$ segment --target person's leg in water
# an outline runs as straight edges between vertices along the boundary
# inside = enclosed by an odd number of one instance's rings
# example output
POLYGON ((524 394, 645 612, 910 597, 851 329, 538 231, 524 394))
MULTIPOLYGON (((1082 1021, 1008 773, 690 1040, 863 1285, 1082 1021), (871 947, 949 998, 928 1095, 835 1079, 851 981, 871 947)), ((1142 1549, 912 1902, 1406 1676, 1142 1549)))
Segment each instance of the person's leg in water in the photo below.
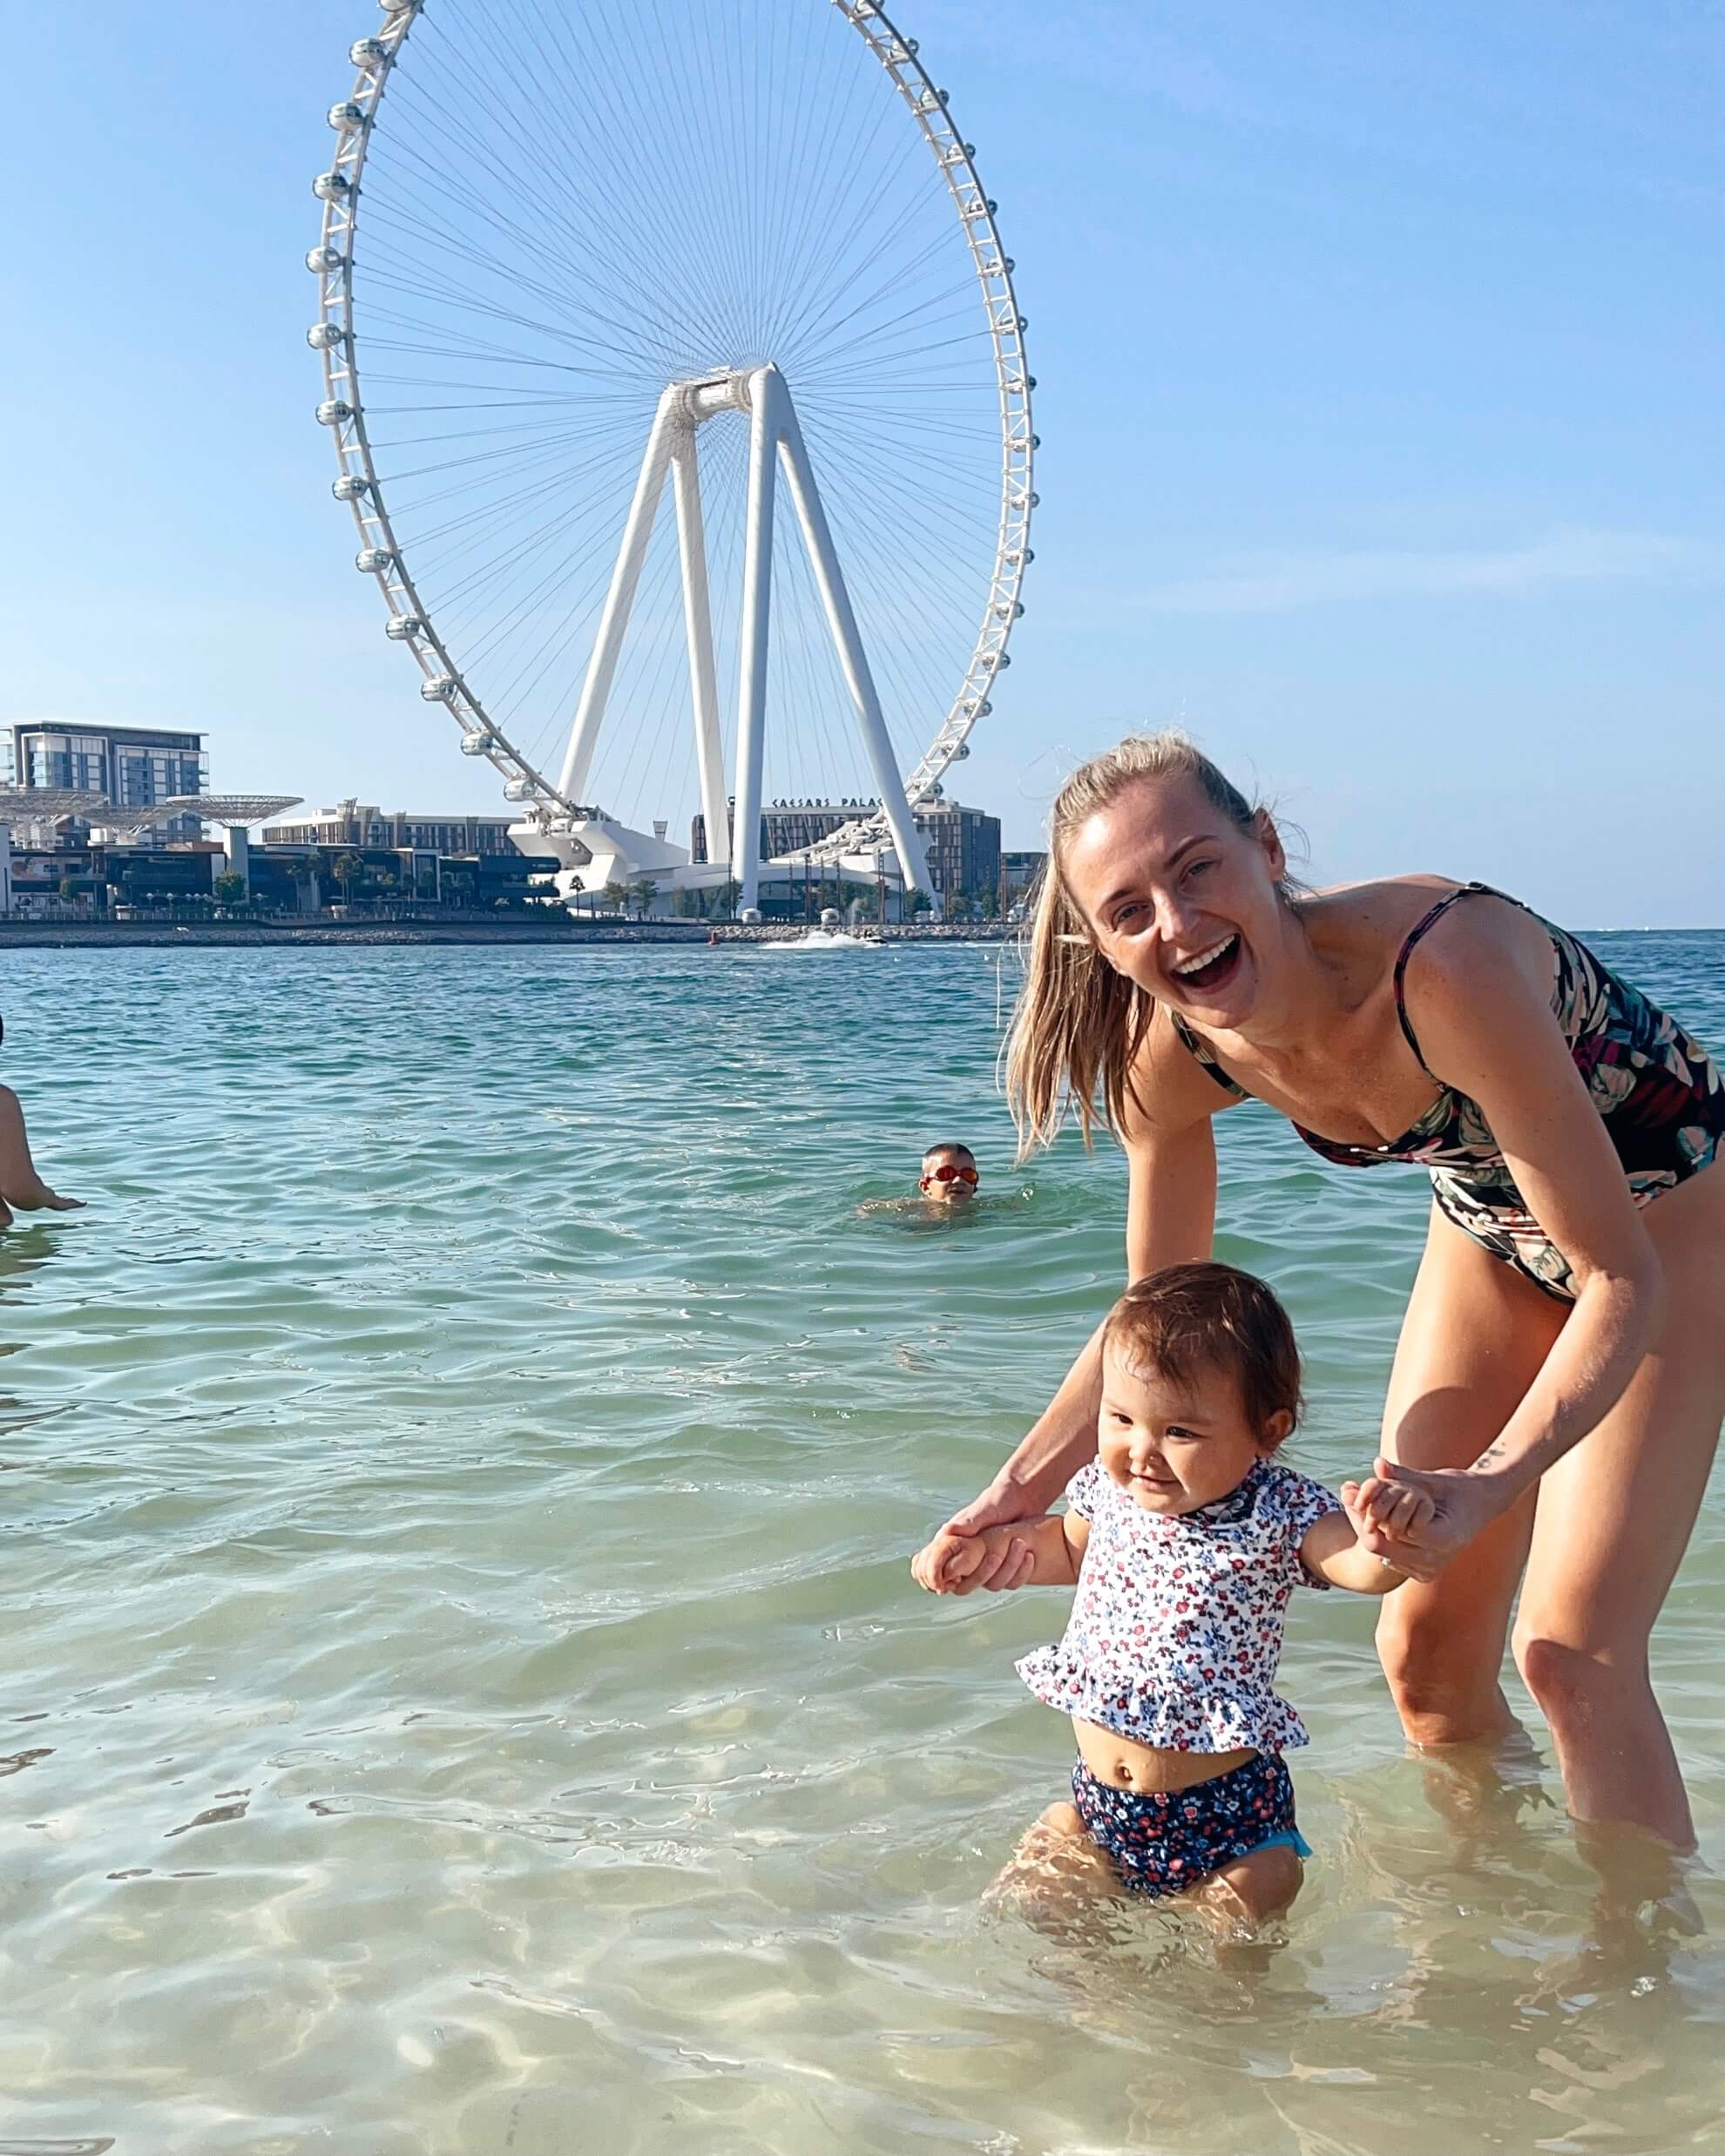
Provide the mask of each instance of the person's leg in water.
MULTIPOLYGON (((1643 1217, 1665 1267, 1668 1301, 1660 1338, 1618 1403, 1519 1505, 1426 1586, 1410 1583, 1385 1605, 1379 1648, 1409 1735, 1424 1746, 1492 1739, 1511 1726, 1497 1682, 1506 1621, 1525 1547, 1532 1545, 1514 1639, 1521 1673, 1553 1733, 1572 1816, 1593 1828, 1640 1830, 1679 1853, 1694 1846, 1687 1794, 1648 1676, 1647 1639, 1691 1532, 1725 1412, 1725 1339, 1714 1321, 1725 1282, 1725 1173, 1717 1163, 1647 1208, 1643 1217)), ((1411 1298, 1386 1417, 1386 1441, 1393 1455, 1421 1465, 1464 1465, 1499 1426, 1539 1361, 1539 1293, 1438 1218, 1411 1298)), ((1550 1305, 1542 1328, 1551 1339, 1564 1313, 1550 1305)), ((1593 1832, 1582 1846, 1597 1867, 1602 1836, 1593 1832)))
POLYGON ((1645 1862, 1631 1852, 1635 1828, 1680 1853, 1694 1848, 1694 1830, 1681 1771, 1649 1676, 1650 1633, 1682 1558, 1703 1496, 1725 1413, 1725 1339, 1717 1321, 1725 1290, 1725 1166, 1716 1163, 1647 1206, 1642 1216, 1664 1267, 1667 1301, 1659 1336, 1614 1408, 1543 1477, 1513 1643, 1521 1673, 1552 1729, 1573 1817, 1591 1828, 1581 1846, 1595 1865, 1617 1829, 1635 1899, 1642 1897, 1645 1862))
MULTIPOLYGON (((1409 1582, 1383 1603, 1377 1628, 1379 1655, 1407 1735, 1427 1759, 1427 1797, 1465 1843, 1514 1821, 1534 1784, 1532 1747, 1511 1712, 1500 1684, 1512 1609, 1532 1531, 1532 1492, 1460 1553, 1433 1583, 1409 1582)), ((1433 1206, 1426 1247, 1404 1318, 1383 1414, 1383 1444, 1386 1456, 1417 1467, 1466 1467, 1502 1428, 1533 1381, 1562 1328, 1566 1309, 1463 1233, 1433 1206)))
POLYGON ((83 1201, 57 1193, 43 1180, 34 1164, 30 1149, 21 1104, 11 1089, 0 1085, 0 1227, 10 1223, 13 1207, 22 1211, 69 1211, 81 1208, 83 1201))

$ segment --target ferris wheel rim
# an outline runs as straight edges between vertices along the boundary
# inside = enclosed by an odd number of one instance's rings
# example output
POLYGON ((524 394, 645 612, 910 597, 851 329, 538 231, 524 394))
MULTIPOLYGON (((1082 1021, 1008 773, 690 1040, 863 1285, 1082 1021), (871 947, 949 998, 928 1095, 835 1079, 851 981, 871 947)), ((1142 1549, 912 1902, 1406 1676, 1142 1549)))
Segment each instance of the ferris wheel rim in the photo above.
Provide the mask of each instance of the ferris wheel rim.
MULTIPOLYGON (((567 829, 595 812, 566 796, 509 738, 469 683, 422 600, 389 517, 367 429, 354 321, 352 260, 362 177, 378 110, 423 0, 379 0, 386 17, 378 32, 349 48, 357 78, 348 98, 328 108, 336 152, 313 187, 323 204, 319 244, 306 258, 319 281, 319 315, 307 334, 321 361, 326 395, 316 414, 335 443, 339 479, 362 542, 355 565, 374 577, 384 597, 390 621, 412 624, 399 635, 422 669, 421 697, 446 705, 462 729, 463 750, 486 759, 505 779, 505 794, 540 830, 567 829)), ((980 288, 994 360, 1000 422, 1000 491, 995 550, 983 612, 964 675, 934 736, 902 781, 912 810, 939 794, 940 782, 991 707, 991 690, 1006 665, 1012 626, 1024 612, 1021 592, 1029 563, 1035 449, 1030 375, 1012 268, 971 145, 951 123, 948 98, 926 71, 916 39, 906 37, 876 0, 827 0, 869 47, 924 138, 946 184, 980 288)), ((880 814, 865 814, 831 834, 816 850, 823 859, 882 842, 886 827, 880 814)))

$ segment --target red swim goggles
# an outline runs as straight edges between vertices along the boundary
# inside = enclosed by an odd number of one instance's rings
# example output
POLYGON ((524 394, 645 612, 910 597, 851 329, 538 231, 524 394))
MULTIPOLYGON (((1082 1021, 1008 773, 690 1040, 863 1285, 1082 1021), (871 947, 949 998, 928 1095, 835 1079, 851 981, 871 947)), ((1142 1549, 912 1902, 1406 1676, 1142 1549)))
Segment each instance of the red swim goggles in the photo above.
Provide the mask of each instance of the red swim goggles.
POLYGON ((979 1184, 979 1174, 976 1168, 947 1163, 940 1166, 921 1178, 921 1186, 925 1188, 932 1182, 944 1183, 959 1180, 973 1187, 979 1184))

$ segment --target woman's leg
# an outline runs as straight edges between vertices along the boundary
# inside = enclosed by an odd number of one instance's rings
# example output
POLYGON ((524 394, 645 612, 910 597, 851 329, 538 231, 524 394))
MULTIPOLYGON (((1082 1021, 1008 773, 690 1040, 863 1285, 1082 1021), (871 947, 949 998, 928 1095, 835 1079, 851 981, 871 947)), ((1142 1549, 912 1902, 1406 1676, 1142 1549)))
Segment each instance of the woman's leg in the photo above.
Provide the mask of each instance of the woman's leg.
POLYGON ((1552 1732, 1573 1814, 1580 1821, 1642 1826, 1681 1850, 1694 1846, 1689 1808, 1667 1728, 1650 1686, 1647 1639, 1691 1535, 1725 1413, 1725 1166, 1715 1166, 1648 1206, 1643 1217, 1665 1267, 1668 1303, 1659 1341, 1611 1413, 1543 1477, 1515 1643, 1518 1663, 1552 1732))
MULTIPOLYGON (((1426 1247, 1403 1324, 1384 1411, 1383 1450, 1390 1459, 1421 1468, 1467 1467, 1495 1437, 1528 1389, 1562 1328, 1566 1309, 1465 1235, 1434 1207, 1426 1247)), ((1468 1546, 1429 1585, 1410 1581, 1384 1599, 1377 1632, 1380 1658, 1407 1734, 1420 1744, 1450 1744, 1499 1737, 1514 1725, 1499 1682, 1512 1605, 1528 1547, 1533 1507, 1531 1496, 1468 1546)))
POLYGON ((77 1209, 83 1201, 60 1196, 43 1181, 31 1159, 21 1105, 15 1092, 0 1085, 0 1214, 4 1213, 5 1201, 24 1210, 43 1209, 64 1210, 77 1209))

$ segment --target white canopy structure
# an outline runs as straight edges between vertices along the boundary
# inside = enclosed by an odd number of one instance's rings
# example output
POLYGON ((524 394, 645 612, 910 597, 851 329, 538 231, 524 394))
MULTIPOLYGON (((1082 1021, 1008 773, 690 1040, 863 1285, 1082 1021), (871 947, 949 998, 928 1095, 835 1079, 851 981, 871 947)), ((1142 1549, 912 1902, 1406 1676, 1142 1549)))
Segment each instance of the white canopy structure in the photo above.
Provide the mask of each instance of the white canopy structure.
POLYGON ((90 789, 0 787, 0 914, 13 911, 13 891, 10 868, 12 830, 53 823, 66 817, 85 815, 111 805, 105 794, 90 789))

